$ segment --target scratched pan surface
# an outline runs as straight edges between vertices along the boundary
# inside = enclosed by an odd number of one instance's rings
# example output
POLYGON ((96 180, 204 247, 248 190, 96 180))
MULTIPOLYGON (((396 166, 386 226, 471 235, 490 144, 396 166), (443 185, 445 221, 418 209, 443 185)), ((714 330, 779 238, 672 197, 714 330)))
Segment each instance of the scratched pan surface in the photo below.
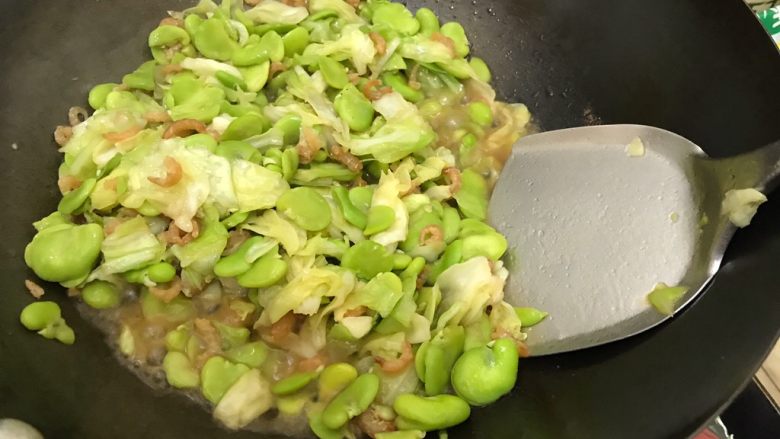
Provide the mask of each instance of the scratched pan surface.
MULTIPOLYGON (((116 80, 146 58, 145 38, 166 9, 180 9, 187 3, 174 0, 28 0, 20 3, 5 0, 0 2, 0 160, 2 169, 0 243, 0 416, 25 419, 51 438, 262 437, 246 432, 230 434, 217 426, 206 412, 179 394, 154 392, 116 362, 99 331, 79 318, 74 307, 63 297, 53 293, 79 339, 69 348, 26 332, 17 323, 18 312, 28 301, 22 281, 30 275, 22 261, 22 249, 33 233, 29 223, 55 209, 58 196, 54 180, 59 159, 50 134, 72 104, 84 104, 87 91, 95 83, 116 80)), ((779 54, 740 0, 498 0, 410 1, 412 8, 425 2, 447 20, 460 19, 471 38, 475 52, 490 62, 501 98, 528 103, 542 129, 553 129, 596 123, 634 123, 663 127, 687 137, 715 157, 750 150, 780 137, 779 54)), ((516 391, 489 407, 475 410, 470 420, 450 433, 456 438, 680 438, 688 436, 724 406, 751 376, 780 331, 780 230, 780 202, 765 205, 749 228, 738 233, 713 284, 698 300, 674 319, 643 335, 590 350, 523 361, 516 391)))

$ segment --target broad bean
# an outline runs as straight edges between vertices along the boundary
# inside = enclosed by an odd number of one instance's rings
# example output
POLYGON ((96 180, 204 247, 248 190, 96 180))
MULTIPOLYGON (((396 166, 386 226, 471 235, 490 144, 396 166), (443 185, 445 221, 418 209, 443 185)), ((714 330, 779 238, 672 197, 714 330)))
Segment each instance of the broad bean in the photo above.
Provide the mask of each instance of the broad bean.
POLYGON ((456 54, 460 57, 466 57, 469 53, 469 42, 466 36, 464 28, 458 22, 448 22, 441 26, 440 32, 445 36, 451 39, 454 43, 456 54))
POLYGON ((416 371, 420 379, 425 385, 425 392, 429 395, 436 395, 444 392, 449 384, 451 371, 456 361, 462 353, 465 336, 464 328, 460 326, 450 326, 440 331, 430 340, 422 344, 415 358, 416 371))
POLYGON ((341 261, 341 266, 349 269, 353 271, 361 278, 366 279, 370 279, 382 272, 390 272, 393 268, 393 255, 382 245, 370 240, 366 240, 358 243, 348 249, 345 253, 341 261))
POLYGON ((93 281, 86 285, 81 292, 81 296, 84 302, 91 307, 97 309, 103 309, 112 308, 118 306, 120 302, 120 294, 117 286, 109 282, 103 281, 93 281))
POLYGON ((546 318, 549 314, 546 312, 530 307, 516 307, 514 308, 518 318, 519 318, 523 327, 530 327, 535 325, 539 323, 546 318))
POLYGON ((220 356, 213 356, 203 366, 200 373, 201 390, 205 398, 214 404, 218 403, 233 384, 245 373, 250 370, 245 364, 236 364, 231 362, 220 356))
POLYGON ((488 190, 486 181, 480 174, 471 169, 465 169, 461 175, 461 185, 460 190, 455 193, 454 197, 462 214, 467 218, 472 218, 483 221, 485 220, 487 214, 488 198, 488 190))
POLYGON ((332 195, 342 215, 346 220, 346 221, 359 228, 364 229, 367 224, 367 218, 366 214, 355 206, 350 199, 349 192, 345 187, 336 185, 332 189, 332 195))
POLYGON ((308 187, 297 187, 286 192, 277 200, 277 210, 289 218, 299 226, 305 230, 310 231, 318 231, 324 229, 330 224, 332 218, 329 205, 323 196, 313 189, 308 187))
POLYGON ((234 53, 238 48, 238 44, 230 35, 227 25, 224 20, 215 17, 204 20, 196 25, 194 29, 190 31, 193 44, 197 50, 205 56, 209 58, 221 61, 227 61, 231 59, 234 53))
POLYGON ((343 64, 331 58, 323 56, 319 58, 318 64, 319 70, 323 78, 328 85, 333 88, 339 90, 343 89, 349 82, 346 69, 343 64))
POLYGON ((263 116, 257 113, 248 113, 233 120, 221 136, 221 141, 236 140, 243 140, 266 131, 270 126, 268 120, 263 116))
POLYGON ((111 83, 104 83, 94 86, 90 91, 88 97, 88 103, 95 111, 105 106, 107 95, 112 92, 119 84, 111 83))
POLYGON ((265 288, 275 284, 281 280, 286 275, 288 267, 288 263, 284 260, 280 258, 278 252, 268 252, 252 264, 251 268, 237 277, 237 281, 240 286, 247 288, 265 288))
POLYGON ((440 28, 439 20, 435 13, 431 9, 423 7, 423 8, 418 9, 415 16, 420 25, 420 34, 425 36, 429 36, 435 32, 439 32, 440 28))
POLYGON ((396 420, 396 424, 399 428, 407 430, 417 430, 428 431, 445 429, 461 423, 469 417, 471 410, 468 403, 459 397, 447 394, 425 397, 412 394, 401 394, 394 401, 393 408, 399 416, 396 420))
POLYGON ((362 132, 367 130, 371 127, 375 114, 374 109, 370 101, 352 84, 347 84, 334 99, 334 106, 340 118, 344 120, 353 131, 358 132, 362 132))
POLYGON ((489 404, 511 391, 515 384, 518 367, 518 352, 514 340, 503 338, 495 341, 492 348, 485 346, 474 348, 465 352, 456 362, 453 368, 451 377, 452 385, 458 395, 473 405, 480 406, 489 404))
POLYGON ((380 381, 377 375, 371 373, 367 373, 358 377, 328 403, 322 414, 322 421, 325 426, 331 429, 338 429, 345 425, 348 421, 364 412, 370 405, 378 393, 380 381))
POLYGON ((55 339, 65 344, 73 344, 75 340, 75 334, 62 317, 60 307, 56 303, 48 301, 30 303, 22 311, 20 315, 20 321, 24 327, 30 330, 38 331, 38 334, 48 339, 55 339))
POLYGON ((89 178, 82 183, 79 187, 65 194, 58 204, 58 211, 61 213, 66 215, 71 214, 78 210, 86 201, 95 188, 98 180, 94 178, 89 178))
POLYGON ((68 224, 63 224, 47 228, 37 233, 25 249, 25 263, 42 279, 54 282, 66 282, 80 279, 88 275, 99 256, 103 237, 103 228, 97 224, 74 225, 68 224))
POLYGON ((388 3, 379 3, 374 9, 371 20, 374 25, 390 29, 394 31, 407 36, 411 36, 417 33, 420 29, 420 23, 404 5, 400 3, 388 3))
POLYGON ((255 368, 260 367, 264 362, 268 356, 268 347, 263 342, 257 341, 232 348, 225 352, 224 356, 228 359, 236 363, 240 363, 255 368))
POLYGON ((333 363, 324 368, 319 377, 318 382, 318 396, 320 401, 328 401, 336 395, 357 378, 358 373, 354 366, 348 363, 333 363))
POLYGON ((290 395, 302 389, 317 378, 317 372, 299 372, 291 375, 279 381, 272 386, 271 390, 275 395, 284 396, 290 395))
POLYGON ((172 386, 178 388, 193 388, 197 387, 200 381, 200 377, 197 370, 193 367, 189 359, 184 353, 175 351, 170 351, 165 356, 163 360, 163 369, 165 372, 167 382, 172 386))
POLYGON ((364 234, 368 236, 376 234, 386 230, 392 226, 395 220, 395 212, 390 206, 378 205, 377 206, 373 206, 369 209, 366 222, 364 229, 364 234))

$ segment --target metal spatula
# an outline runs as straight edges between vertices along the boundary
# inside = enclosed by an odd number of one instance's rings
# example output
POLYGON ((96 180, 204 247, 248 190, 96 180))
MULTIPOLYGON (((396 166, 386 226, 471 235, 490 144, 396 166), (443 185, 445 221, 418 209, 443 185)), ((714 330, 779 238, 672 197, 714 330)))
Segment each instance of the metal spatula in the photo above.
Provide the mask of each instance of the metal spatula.
POLYGON ((735 228, 721 209, 725 193, 732 189, 755 188, 764 192, 772 189, 780 174, 780 141, 746 154, 726 159, 710 159, 696 144, 666 130, 639 125, 616 125, 567 129, 528 136, 517 142, 493 193, 489 210, 489 222, 506 236, 510 245, 505 259, 510 275, 505 292, 506 300, 516 306, 530 306, 549 312, 550 316, 530 330, 527 341, 532 355, 543 355, 580 349, 618 340, 648 329, 669 318, 651 306, 646 296, 659 283, 690 288, 674 307, 676 312, 701 292, 717 270, 735 228))

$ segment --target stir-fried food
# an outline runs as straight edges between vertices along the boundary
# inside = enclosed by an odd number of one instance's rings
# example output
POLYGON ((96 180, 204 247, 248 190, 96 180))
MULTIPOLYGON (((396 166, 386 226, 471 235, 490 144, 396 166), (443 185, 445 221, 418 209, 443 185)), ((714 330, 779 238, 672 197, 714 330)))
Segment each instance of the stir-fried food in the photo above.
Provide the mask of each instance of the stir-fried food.
MULTIPOLYGON (((147 38, 153 58, 114 83, 96 85, 88 95, 92 114, 76 107, 69 112, 70 126, 58 127, 55 136, 63 157, 58 183, 63 196, 55 212, 33 224, 37 233, 25 251, 25 260, 41 280, 59 283, 116 328, 116 345, 124 357, 148 372, 162 371, 171 388, 192 389, 213 407, 214 416, 230 429, 301 418, 318 437, 410 438, 451 427, 467 419, 471 406, 487 405, 514 388, 519 354, 525 353, 522 315, 544 318, 530 308, 516 309, 503 300, 507 272, 501 260, 507 249, 506 239, 485 221, 489 194, 514 141, 525 132, 530 116, 525 106, 497 102, 486 63, 470 54, 469 42, 460 23, 441 24, 431 9, 411 13, 404 5, 383 0, 223 1, 202 0, 198 5, 163 19, 147 38)), ((72 344, 76 337, 53 302, 34 302, 22 312, 22 324, 46 337, 72 344)), ((39 298, 43 291, 30 281, 30 292, 39 298)))

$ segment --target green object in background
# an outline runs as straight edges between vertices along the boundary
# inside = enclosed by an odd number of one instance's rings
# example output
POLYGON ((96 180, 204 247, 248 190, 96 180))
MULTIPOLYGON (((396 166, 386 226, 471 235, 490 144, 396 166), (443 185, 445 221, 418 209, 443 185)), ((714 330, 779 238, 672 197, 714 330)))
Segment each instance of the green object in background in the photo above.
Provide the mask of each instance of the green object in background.
POLYGON ((757 12, 756 15, 763 26, 773 39, 776 45, 780 48, 780 6, 774 6, 774 7, 757 12))

